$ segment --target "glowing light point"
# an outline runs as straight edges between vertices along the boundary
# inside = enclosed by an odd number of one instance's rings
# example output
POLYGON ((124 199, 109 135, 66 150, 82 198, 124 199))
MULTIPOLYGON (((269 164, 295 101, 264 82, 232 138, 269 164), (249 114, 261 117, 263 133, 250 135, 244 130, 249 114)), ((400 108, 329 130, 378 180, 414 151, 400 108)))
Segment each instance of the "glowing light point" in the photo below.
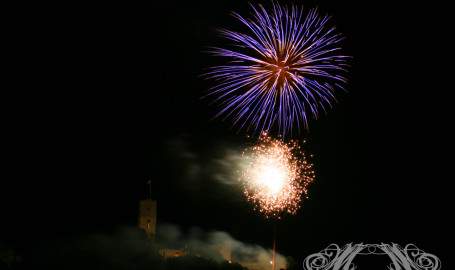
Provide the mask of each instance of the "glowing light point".
POLYGON ((259 211, 264 214, 266 218, 273 216, 280 219, 280 213, 284 213, 295 214, 300 207, 300 203, 302 199, 302 195, 307 195, 307 187, 309 183, 313 182, 315 175, 312 169, 313 165, 306 160, 305 154, 301 151, 297 141, 292 141, 287 144, 278 139, 273 139, 267 135, 267 132, 263 132, 257 144, 252 147, 245 150, 243 156, 247 164, 240 177, 239 180, 244 186, 244 193, 249 201, 252 201, 255 205, 254 209, 259 211))
POLYGON ((263 168, 258 176, 259 178, 257 181, 261 182, 266 185, 273 194, 274 194, 278 193, 281 189, 282 188, 285 176, 283 172, 282 172, 277 168, 273 166, 268 165, 263 168))

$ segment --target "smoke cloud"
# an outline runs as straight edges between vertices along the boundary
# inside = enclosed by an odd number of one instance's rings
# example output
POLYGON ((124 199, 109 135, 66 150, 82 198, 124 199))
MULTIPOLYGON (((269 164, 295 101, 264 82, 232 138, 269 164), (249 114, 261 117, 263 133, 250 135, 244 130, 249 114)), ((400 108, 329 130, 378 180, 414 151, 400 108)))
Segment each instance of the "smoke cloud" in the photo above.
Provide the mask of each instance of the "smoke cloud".
POLYGON ((209 150, 205 149, 209 146, 201 147, 191 142, 190 137, 182 136, 171 139, 167 141, 167 154, 174 163, 178 164, 179 172, 179 177, 187 182, 192 180, 209 179, 227 185, 234 185, 238 183, 239 173, 245 166, 242 156, 242 148, 234 146, 227 142, 219 142, 210 144, 209 150))
MULTIPOLYGON (((171 224, 158 224, 157 229, 157 241, 158 245, 175 249, 186 249, 191 253, 220 262, 227 260, 239 263, 247 267, 262 269, 270 269, 270 265, 273 255, 273 251, 258 245, 244 243, 234 238, 226 232, 220 231, 214 231, 206 232, 199 228, 195 227, 190 228, 186 234, 179 226, 171 224)), ((275 252, 276 269, 284 268, 286 264, 286 259, 282 254, 275 252)))
MULTIPOLYGON (((37 245, 36 250, 29 254, 25 255, 22 263, 23 269, 110 269, 114 270, 135 269, 153 269, 168 270, 168 265, 164 263, 163 257, 150 246, 144 231, 134 226, 124 226, 110 233, 101 233, 54 239, 49 239, 37 245)), ((157 224, 156 246, 159 251, 164 249, 187 250, 188 258, 200 257, 207 260, 212 260, 218 263, 229 261, 240 264, 250 269, 271 269, 272 250, 257 245, 245 243, 233 238, 229 233, 221 231, 212 231, 208 232, 196 227, 185 230, 176 225, 170 224, 157 224)), ((276 253, 275 257, 276 263, 276 269, 285 268, 286 260, 282 254, 276 253)), ((192 263, 188 259, 186 263, 192 263)))

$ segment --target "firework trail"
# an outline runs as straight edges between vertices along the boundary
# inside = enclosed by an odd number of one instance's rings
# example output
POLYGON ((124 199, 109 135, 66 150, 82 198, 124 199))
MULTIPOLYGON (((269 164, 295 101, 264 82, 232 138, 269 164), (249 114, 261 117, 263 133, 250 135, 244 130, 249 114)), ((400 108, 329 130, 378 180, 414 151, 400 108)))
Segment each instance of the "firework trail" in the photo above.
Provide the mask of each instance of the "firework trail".
POLYGON ((225 57, 227 64, 212 67, 203 75, 208 79, 214 80, 217 84, 203 97, 214 96, 214 103, 219 103, 221 110, 213 117, 233 118, 233 126, 260 134, 265 130, 269 130, 276 124, 281 134, 291 131, 296 123, 298 130, 302 127, 308 130, 308 118, 317 119, 320 111, 326 112, 336 100, 334 93, 336 88, 344 89, 341 84, 346 82, 345 78, 338 73, 346 72, 346 61, 349 56, 340 55, 337 43, 344 38, 335 31, 335 27, 328 27, 329 16, 320 17, 316 9, 312 9, 305 15, 301 6, 283 7, 273 1, 270 13, 261 4, 257 7, 252 5, 252 19, 247 19, 236 13, 232 15, 244 24, 251 33, 247 34, 224 29, 220 31, 222 36, 234 43, 232 49, 213 47, 208 52, 215 56, 225 57))
POLYGON ((274 139, 267 134, 267 132, 263 132, 259 138, 258 143, 251 147, 246 149, 243 155, 246 162, 246 167, 241 173, 239 180, 243 185, 245 194, 248 200, 254 203, 255 209, 264 214, 266 218, 272 217, 280 219, 280 214, 283 213, 295 214, 300 207, 302 196, 307 194, 307 185, 314 181, 315 174, 312 168, 314 165, 308 162, 297 141, 291 141, 287 144, 279 139, 274 139))

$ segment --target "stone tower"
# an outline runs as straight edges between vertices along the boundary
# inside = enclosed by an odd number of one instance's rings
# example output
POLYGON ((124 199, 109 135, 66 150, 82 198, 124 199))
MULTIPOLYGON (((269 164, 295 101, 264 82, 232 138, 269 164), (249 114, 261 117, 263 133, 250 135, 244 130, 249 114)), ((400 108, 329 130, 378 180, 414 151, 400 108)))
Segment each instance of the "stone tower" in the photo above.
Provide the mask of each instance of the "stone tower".
POLYGON ((138 224, 140 228, 144 229, 147 234, 148 238, 153 241, 155 240, 156 231, 157 203, 155 200, 149 199, 145 199, 147 200, 140 200, 139 205, 139 219, 138 224))

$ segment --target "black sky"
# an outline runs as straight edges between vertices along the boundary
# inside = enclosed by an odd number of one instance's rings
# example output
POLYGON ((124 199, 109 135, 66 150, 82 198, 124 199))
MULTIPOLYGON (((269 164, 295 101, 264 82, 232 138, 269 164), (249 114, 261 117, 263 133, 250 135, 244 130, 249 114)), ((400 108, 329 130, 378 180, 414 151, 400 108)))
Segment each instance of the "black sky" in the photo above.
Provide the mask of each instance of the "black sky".
MULTIPOLYGON (((152 179, 153 197, 158 200, 158 217, 160 221, 226 231, 241 241, 271 246, 272 226, 250 207, 236 190, 212 179, 213 160, 222 159, 227 149, 239 149, 246 140, 243 134, 229 128, 229 122, 209 121, 217 109, 200 98, 210 83, 198 77, 214 60, 202 52, 205 47, 220 42, 216 28, 238 26, 230 11, 246 14, 250 11, 247 1, 174 1, 132 1, 17 4, 9 23, 11 62, 4 90, 7 161, 1 188, 2 226, 0 240, 21 247, 26 243, 81 234, 108 232, 121 225, 136 225, 138 200, 148 197, 145 181, 152 179), (197 177, 187 179, 191 167, 199 173, 197 177)), ((341 245, 352 242, 413 244, 442 258, 452 229, 453 201, 450 187, 453 144, 451 135, 452 113, 450 65, 452 24, 446 15, 448 7, 437 2, 355 2, 323 1, 296 1, 333 15, 332 21, 347 38, 342 44, 345 53, 353 56, 345 92, 337 92, 338 103, 317 121, 311 121, 309 133, 303 131, 296 139, 307 138, 307 151, 313 154, 317 178, 309 189, 309 198, 296 216, 286 216, 278 225, 278 249, 283 253, 300 259, 333 243, 341 245)))

